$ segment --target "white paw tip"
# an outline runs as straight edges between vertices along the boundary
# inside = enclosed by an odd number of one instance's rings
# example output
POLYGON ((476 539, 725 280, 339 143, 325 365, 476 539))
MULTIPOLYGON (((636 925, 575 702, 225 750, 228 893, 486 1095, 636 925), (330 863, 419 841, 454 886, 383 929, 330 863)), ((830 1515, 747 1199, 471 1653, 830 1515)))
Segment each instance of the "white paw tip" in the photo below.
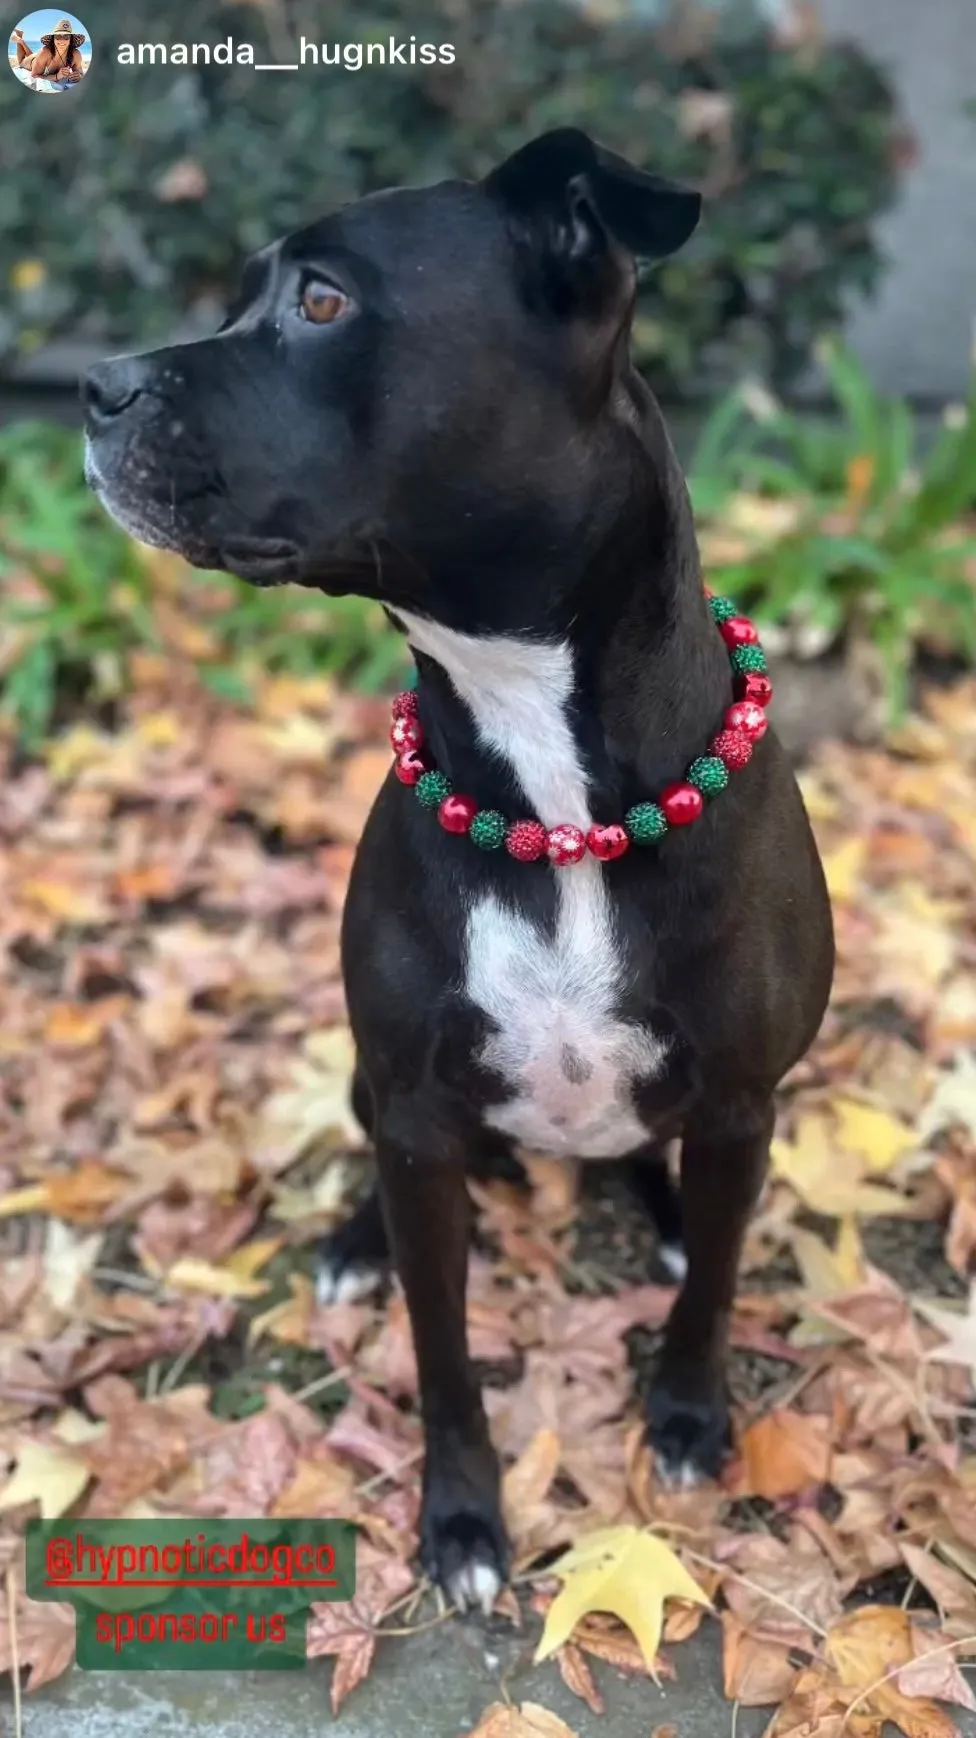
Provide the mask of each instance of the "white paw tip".
POLYGON ((668 1274, 677 1282, 683 1281, 687 1275, 688 1267, 687 1255, 682 1245, 678 1243, 662 1243, 659 1247, 659 1256, 662 1264, 668 1274))
POLYGON ((316 1298, 319 1303, 324 1305, 359 1301, 371 1295, 379 1285, 382 1277, 380 1269, 367 1265, 333 1266, 327 1259, 319 1268, 316 1278, 316 1298))
POLYGON ((656 1460, 655 1467, 659 1482, 665 1488, 673 1490, 691 1490, 697 1488, 703 1481, 703 1475, 693 1462, 671 1462, 656 1460))
POLYGON ((465 1611, 470 1606, 478 1606, 486 1616, 490 1615, 501 1587, 501 1578, 495 1569, 484 1562, 473 1561, 464 1565, 451 1580, 448 1591, 452 1601, 460 1611, 465 1611))

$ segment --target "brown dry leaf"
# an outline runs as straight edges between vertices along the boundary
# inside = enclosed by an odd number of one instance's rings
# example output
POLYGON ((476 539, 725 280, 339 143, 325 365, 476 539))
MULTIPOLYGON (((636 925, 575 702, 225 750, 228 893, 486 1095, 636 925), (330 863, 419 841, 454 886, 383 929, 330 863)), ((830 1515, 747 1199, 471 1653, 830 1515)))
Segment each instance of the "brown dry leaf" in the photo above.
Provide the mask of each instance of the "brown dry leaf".
POLYGON ((596 1685, 589 1665, 582 1651, 571 1644, 567 1644, 557 1651, 556 1659, 562 1679, 569 1689, 597 1715, 605 1713, 605 1702, 596 1685))
POLYGON ((513 1705, 495 1703, 487 1709, 476 1727, 467 1734, 465 1738, 578 1738, 576 1734, 559 1717, 537 1704, 525 1702, 518 1709, 513 1705))
POLYGON ((407 1565, 360 1536, 356 1546, 356 1592, 353 1601, 347 1603, 311 1604, 307 1627, 306 1653, 308 1658, 332 1655, 337 1659, 331 1687, 331 1702, 334 1715, 350 1691, 368 1674, 375 1651, 378 1626, 389 1607, 409 1589, 413 1581, 412 1571, 407 1565))
POLYGON ((753 1636, 742 1622, 731 1613, 723 1613, 723 1678, 726 1697, 747 1707, 766 1706, 782 1702, 793 1692, 799 1673, 787 1647, 753 1636))
POLYGON ((853 1613, 831 1629, 825 1645, 826 1655, 850 1708, 875 1713, 899 1727, 908 1738, 958 1738, 954 1722, 933 1703, 906 1696, 897 1686, 897 1675, 913 1661, 915 1649, 910 1619, 906 1611, 897 1608, 868 1606, 853 1613))
POLYGON ((47 1211, 59 1217, 85 1224, 97 1223, 124 1196, 131 1191, 131 1179, 122 1171, 110 1168, 97 1160, 85 1160, 75 1170, 45 1180, 43 1205, 47 1211))
POLYGON ((827 1482, 830 1470, 831 1450, 831 1421, 827 1418, 787 1409, 775 1409, 748 1428, 740 1440, 741 1465, 732 1480, 736 1497, 755 1496, 775 1501, 827 1482))
POLYGON ((916 1658, 899 1670, 896 1679, 898 1691, 911 1698, 930 1698, 934 1701, 945 1702, 972 1711, 976 1710, 976 1695, 963 1675, 956 1657, 939 1634, 922 1630, 913 1625, 912 1635, 916 1658))
MULTIPOLYGON (((34 1691, 63 1674, 74 1662, 76 1631, 75 1613, 72 1606, 58 1602, 35 1602, 19 1597, 16 1622, 17 1657, 21 1666, 30 1665, 27 1687, 29 1691, 34 1691)), ((11 1671, 13 1660, 10 1614, 5 1600, 0 1603, 0 1672, 11 1671)))

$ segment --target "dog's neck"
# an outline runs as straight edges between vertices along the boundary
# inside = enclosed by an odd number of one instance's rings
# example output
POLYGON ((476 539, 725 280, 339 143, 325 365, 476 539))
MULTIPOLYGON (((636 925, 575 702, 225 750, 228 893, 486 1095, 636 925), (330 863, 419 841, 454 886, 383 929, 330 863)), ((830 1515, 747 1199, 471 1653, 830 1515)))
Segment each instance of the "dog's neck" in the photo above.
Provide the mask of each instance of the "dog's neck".
MULTIPOLYGON (((728 655, 706 607, 687 492, 655 406, 649 405, 641 439, 650 464, 564 603, 562 624, 504 634, 463 632, 397 606, 396 611, 417 657, 420 714, 432 755, 457 789, 510 816, 531 815, 548 827, 564 822, 579 826, 619 820, 628 805, 654 796, 704 751, 733 695, 728 655)), ((567 549, 568 567, 578 552, 567 549)))

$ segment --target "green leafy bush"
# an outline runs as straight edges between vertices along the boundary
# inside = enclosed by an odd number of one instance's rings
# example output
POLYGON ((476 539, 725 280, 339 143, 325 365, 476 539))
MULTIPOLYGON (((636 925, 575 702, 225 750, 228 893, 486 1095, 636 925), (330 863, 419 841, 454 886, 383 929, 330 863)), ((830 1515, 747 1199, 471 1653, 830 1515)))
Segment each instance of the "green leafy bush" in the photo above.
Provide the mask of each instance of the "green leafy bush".
POLYGON ((160 0, 150 9, 154 41, 250 41, 259 59, 293 59, 301 35, 316 43, 415 39, 456 47, 454 66, 312 69, 279 79, 243 68, 117 65, 116 44, 150 34, 127 0, 100 0, 91 73, 77 90, 53 103, 31 101, 13 78, 0 84, 0 352, 22 352, 68 332, 101 344, 146 344, 168 336, 184 316, 209 324, 236 279, 242 258, 277 234, 379 185, 478 175, 536 131, 566 123, 582 126, 637 162, 702 185, 709 199, 707 220, 688 250, 649 276, 636 335, 653 383, 666 390, 700 388, 707 375, 730 378, 747 363, 781 383, 807 361, 816 334, 836 322, 851 291, 870 291, 880 268, 871 226, 893 197, 903 145, 890 88, 876 65, 853 46, 784 45, 760 30, 726 40, 700 24, 685 38, 635 19, 603 22, 563 0, 414 0, 369 0, 353 12, 335 0, 297 0, 286 9, 266 2, 160 0))
POLYGON ((812 626, 824 641, 870 642, 882 657, 890 707, 902 707, 914 648, 921 643, 976 664, 976 372, 967 402, 947 411, 940 435, 924 458, 912 413, 903 401, 878 394, 860 364, 836 342, 825 342, 819 352, 836 411, 830 419, 798 415, 756 387, 736 390, 713 412, 699 443, 690 479, 702 535, 703 552, 712 585, 729 592, 764 623, 812 626))

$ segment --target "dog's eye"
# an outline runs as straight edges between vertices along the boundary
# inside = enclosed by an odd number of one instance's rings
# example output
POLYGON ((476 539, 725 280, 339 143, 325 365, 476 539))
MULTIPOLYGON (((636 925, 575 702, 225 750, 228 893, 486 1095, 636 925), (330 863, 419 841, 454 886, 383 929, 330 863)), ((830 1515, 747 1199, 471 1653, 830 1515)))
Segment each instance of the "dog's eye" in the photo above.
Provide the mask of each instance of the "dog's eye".
POLYGON ((308 282, 303 289, 300 306, 303 317, 308 321, 318 324, 328 324, 341 317, 348 305, 348 298, 332 284, 324 280, 314 279, 308 282))

